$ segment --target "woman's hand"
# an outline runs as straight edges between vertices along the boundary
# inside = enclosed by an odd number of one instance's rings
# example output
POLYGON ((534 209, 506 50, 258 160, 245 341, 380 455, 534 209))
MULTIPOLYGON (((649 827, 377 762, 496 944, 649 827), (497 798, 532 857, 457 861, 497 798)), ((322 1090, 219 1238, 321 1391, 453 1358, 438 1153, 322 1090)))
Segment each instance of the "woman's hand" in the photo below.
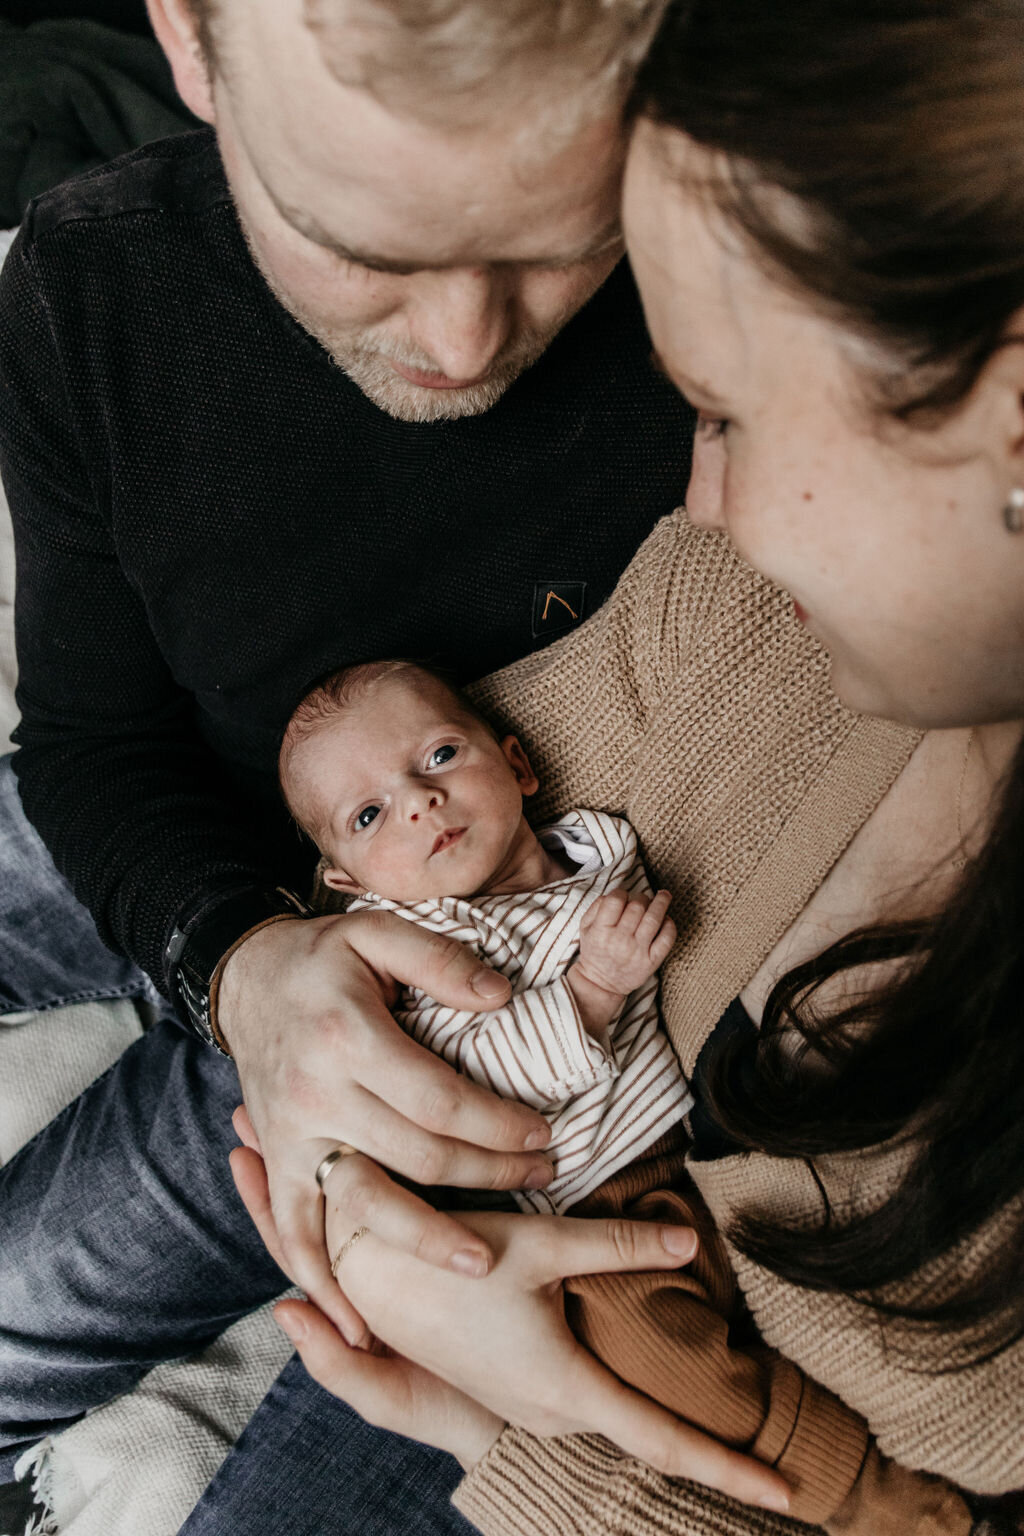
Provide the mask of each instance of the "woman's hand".
MULTIPOLYGON (((625 1385, 576 1342, 565 1321, 561 1282, 566 1275, 673 1268, 694 1253, 696 1236, 688 1230, 645 1223, 464 1212, 460 1217, 496 1254, 496 1264, 486 1279, 468 1280, 392 1248, 370 1231, 350 1246, 341 1262, 339 1279, 376 1336, 407 1361, 411 1361, 489 1411, 497 1420, 514 1422, 541 1436, 596 1431, 665 1474, 689 1477, 746 1502, 783 1511, 789 1505, 785 1482, 769 1468, 716 1442, 625 1385)), ((266 1244, 281 1262, 264 1177, 256 1154, 241 1148, 231 1155, 237 1184, 266 1244)), ((354 1382, 364 1391, 374 1369, 370 1355, 355 1372, 340 1339, 333 1353, 318 1330, 309 1366, 326 1387, 354 1382)), ((395 1415, 401 1418, 403 1379, 395 1372, 379 1375, 373 1417, 385 1427, 401 1427, 379 1413, 389 1391, 398 1399, 395 1415)), ((333 1254, 351 1237, 351 1224, 328 1204, 328 1249, 333 1254)))
POLYGON ((236 1060, 249 1118, 242 1139, 256 1143, 266 1161, 280 1245, 288 1259, 284 1267, 354 1343, 366 1333, 363 1322, 332 1280, 323 1241, 323 1205, 313 1172, 332 1146, 345 1142, 358 1150, 330 1174, 331 1195, 345 1202, 354 1227, 368 1220, 397 1247, 407 1247, 434 1264, 460 1266, 465 1274, 484 1273, 492 1257, 474 1234, 389 1177, 388 1169, 418 1183, 513 1189, 550 1178, 550 1165, 540 1151, 551 1135, 544 1119, 532 1110, 487 1092, 405 1035, 390 1013, 401 983, 415 984, 452 1007, 488 1011, 506 1002, 510 985, 461 945, 384 912, 279 922, 252 933, 227 961, 221 983, 217 1019, 236 1060))
POLYGON ((487 1453, 506 1425, 502 1419, 428 1371, 382 1347, 370 1352, 349 1347, 326 1317, 311 1303, 288 1299, 274 1308, 274 1317, 297 1348, 310 1375, 327 1390, 353 1407, 370 1424, 450 1452, 467 1471, 487 1453))

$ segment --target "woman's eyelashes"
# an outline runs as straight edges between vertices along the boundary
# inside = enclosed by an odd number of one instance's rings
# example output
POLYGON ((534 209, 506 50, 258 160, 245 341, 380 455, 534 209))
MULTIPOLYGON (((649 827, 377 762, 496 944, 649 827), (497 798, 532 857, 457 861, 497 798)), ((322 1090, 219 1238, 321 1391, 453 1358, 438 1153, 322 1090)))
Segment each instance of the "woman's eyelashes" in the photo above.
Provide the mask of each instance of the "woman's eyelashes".
POLYGON ((716 416, 703 411, 698 411, 697 431, 707 438, 713 438, 723 436, 731 424, 728 418, 716 416))

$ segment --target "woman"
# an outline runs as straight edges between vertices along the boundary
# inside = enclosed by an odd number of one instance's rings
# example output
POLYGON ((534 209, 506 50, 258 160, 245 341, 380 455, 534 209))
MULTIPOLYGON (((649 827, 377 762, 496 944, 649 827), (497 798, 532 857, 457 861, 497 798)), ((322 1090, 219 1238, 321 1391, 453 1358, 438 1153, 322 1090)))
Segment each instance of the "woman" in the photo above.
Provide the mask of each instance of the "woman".
MULTIPOLYGON (((665 1020, 722 1142, 690 1169, 732 1242, 738 1274, 763 1335, 864 1413, 890 1455, 992 1496, 1024 1486, 1024 1032, 1020 1021, 1024 919, 1024 162, 1024 7, 1019 0, 779 0, 771 7, 701 0, 668 15, 643 78, 625 193, 626 232, 661 365, 702 413, 681 543, 628 574, 615 611, 582 644, 597 689, 614 630, 649 659, 637 686, 654 755, 688 735, 666 725, 681 687, 723 711, 729 681, 685 674, 700 637, 716 627, 780 649, 793 683, 783 726, 760 720, 761 698, 731 699, 728 720, 749 711, 749 738, 814 762, 788 800, 763 755, 744 766, 775 824, 735 837, 740 866, 755 844, 767 863, 738 873, 739 900, 703 868, 694 817, 675 825, 714 923, 683 898, 681 958, 665 979, 665 1020), (718 948, 702 1005, 730 980, 755 1029, 693 1021, 710 930, 718 948), (748 617, 776 600, 699 529, 726 532, 741 560, 787 591, 807 637, 748 617), (832 686, 845 707, 892 723, 844 725, 813 690, 814 640, 827 652, 832 686), (662 614, 686 631, 666 640, 662 614)), ((570 1247, 513 1218, 485 1217, 504 1257, 482 1288, 423 1272, 403 1290, 413 1317, 394 1334, 459 1392, 407 1363, 346 1354, 310 1309, 288 1302, 279 1311, 313 1373, 376 1422, 442 1444, 474 1468, 459 1504, 485 1532, 564 1529, 567 1509, 586 1532, 649 1528, 710 1533, 785 1529, 785 1523, 668 1481, 588 1440, 542 1445, 502 1426, 507 1418, 543 1433, 576 1426, 554 1378, 565 1358, 556 1279, 572 1272, 570 1247), (546 1318, 546 1354, 530 1347, 546 1318)), ((484 697, 513 706, 528 735, 566 704, 551 693, 574 654, 565 646, 511 669, 484 697)), ((673 848, 651 848, 651 796, 673 793, 636 776, 629 810, 663 884, 673 848)), ((387 1260, 360 1243, 349 1272, 358 1291, 386 1293, 387 1260)), ((592 764, 570 787, 600 793, 602 768, 592 764)), ((258 1204, 256 1170, 242 1153, 241 1178, 258 1204)), ((388 1337, 387 1306, 369 1322, 388 1337)), ((703 765, 678 763, 692 783, 703 765)))

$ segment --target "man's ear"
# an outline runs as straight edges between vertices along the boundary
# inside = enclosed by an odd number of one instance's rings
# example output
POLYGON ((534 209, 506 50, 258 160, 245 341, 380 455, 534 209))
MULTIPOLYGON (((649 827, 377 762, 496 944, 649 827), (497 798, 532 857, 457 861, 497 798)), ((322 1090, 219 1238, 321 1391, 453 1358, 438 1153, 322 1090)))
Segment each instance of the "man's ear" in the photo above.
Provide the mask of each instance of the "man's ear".
POLYGON ((153 30, 170 64, 178 93, 185 104, 198 118, 212 125, 216 119, 209 68, 199 41, 194 17, 185 0, 147 0, 147 8, 153 30))
POLYGON ((539 787, 539 781, 532 768, 526 754, 517 737, 510 735, 502 739, 500 746, 515 775, 519 787, 524 797, 534 795, 539 787))
POLYGON ((324 884, 333 890, 348 895, 363 895, 363 888, 341 868, 336 866, 323 866, 320 871, 320 876, 324 884))

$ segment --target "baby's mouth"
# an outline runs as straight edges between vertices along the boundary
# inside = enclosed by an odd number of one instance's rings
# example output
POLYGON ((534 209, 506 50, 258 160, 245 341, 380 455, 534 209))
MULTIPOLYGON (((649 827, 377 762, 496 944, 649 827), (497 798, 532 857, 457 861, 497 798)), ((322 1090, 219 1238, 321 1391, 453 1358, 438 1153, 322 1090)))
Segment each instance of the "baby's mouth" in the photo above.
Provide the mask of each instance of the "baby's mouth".
POLYGON ((445 829, 437 838, 432 849, 431 856, 451 846, 459 840, 467 829, 466 827, 445 829))

